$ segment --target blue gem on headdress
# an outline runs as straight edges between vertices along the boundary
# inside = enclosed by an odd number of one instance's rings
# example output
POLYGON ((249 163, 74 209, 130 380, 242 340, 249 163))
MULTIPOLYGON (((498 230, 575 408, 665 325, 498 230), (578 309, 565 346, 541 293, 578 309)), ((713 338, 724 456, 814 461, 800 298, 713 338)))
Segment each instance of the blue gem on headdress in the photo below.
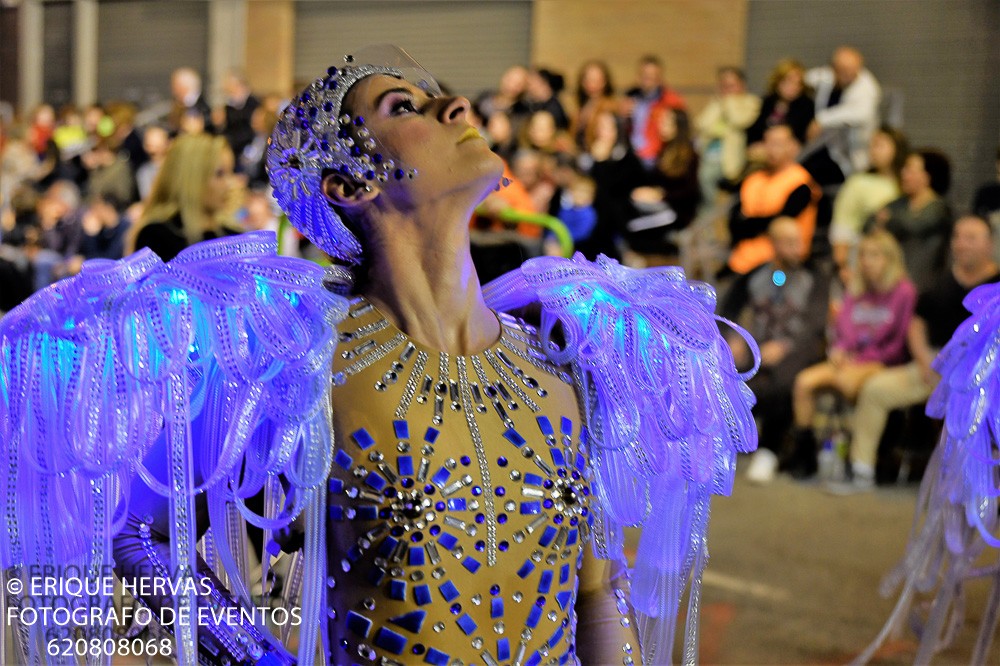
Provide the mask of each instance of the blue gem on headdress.
POLYGON ((309 93, 305 91, 302 95, 302 101, 307 102, 311 101, 311 97, 309 93))
POLYGON ((323 105, 323 110, 328 113, 332 111, 333 109, 333 105, 331 101, 326 101, 323 105))
POLYGON ((396 169, 393 174, 395 178, 395 179, 400 180, 404 178, 405 174, 405 172, 401 169, 396 169))
POLYGON ((329 145, 328 141, 324 140, 320 141, 320 146, 321 150, 326 151, 329 149, 329 145))
POLYGON ((364 125, 364 118, 361 116, 357 116, 354 120, 354 124, 359 127, 364 125))
POLYGON ((318 114, 318 109, 315 107, 311 107, 309 110, 309 114, 311 118, 315 118, 318 114))
POLYGON ((334 66, 330 66, 327 70, 328 77, 329 76, 336 76, 338 72, 338 68, 334 66))
POLYGON ((334 90, 338 87, 338 83, 336 79, 331 79, 327 84, 328 89, 333 90, 334 90))
POLYGON ((351 155, 356 157, 361 155, 362 151, 360 146, 354 145, 356 146, 352 146, 351 151, 351 155))
POLYGON ((373 157, 373 161, 379 163, 383 161, 382 155, 380 153, 376 153, 373 157))
POLYGON ((365 172, 365 179, 367 180, 371 180, 375 178, 375 173, 373 170, 369 170, 365 172))

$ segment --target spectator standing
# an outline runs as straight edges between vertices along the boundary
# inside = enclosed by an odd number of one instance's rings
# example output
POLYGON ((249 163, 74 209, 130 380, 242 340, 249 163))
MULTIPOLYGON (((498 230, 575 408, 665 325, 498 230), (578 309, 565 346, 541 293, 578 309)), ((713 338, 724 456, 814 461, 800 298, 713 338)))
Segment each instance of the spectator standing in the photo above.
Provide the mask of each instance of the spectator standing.
POLYGON ((967 215, 956 221, 951 237, 952 264, 950 269, 926 291, 920 294, 907 336, 908 346, 913 360, 907 364, 883 369, 871 376, 863 386, 857 401, 850 450, 852 477, 850 484, 833 486, 832 491, 843 493, 874 488, 877 449, 889 414, 892 410, 920 404, 927 400, 940 379, 931 366, 935 358, 969 314, 962 302, 972 289, 982 284, 1000 282, 1000 269, 994 259, 994 230, 985 219, 974 215, 967 215))
POLYGON ((907 360, 906 336, 913 313, 917 292, 912 282, 907 278, 901 248, 893 236, 883 230, 875 230, 862 238, 859 247, 859 269, 835 321, 832 341, 827 360, 803 370, 796 377, 793 388, 793 411, 796 430, 795 443, 795 472, 809 476, 816 471, 816 441, 812 430, 817 392, 833 388, 849 401, 854 402, 866 380, 885 367, 900 365, 907 360))
POLYGON ((881 88, 873 74, 865 68, 863 56, 856 48, 841 46, 834 52, 830 65, 809 70, 804 81, 815 89, 816 114, 807 136, 809 142, 821 147, 806 160, 807 167, 821 185, 840 183, 853 173, 868 169, 868 146, 872 136, 879 126, 879 106, 881 99, 881 88))
POLYGON ((192 133, 189 129, 199 124, 205 130, 211 132, 213 128, 211 117, 211 110, 202 93, 202 81, 200 75, 192 68, 185 67, 174 70, 171 77, 171 89, 173 100, 173 105, 168 117, 168 127, 173 135, 183 131, 192 133))
POLYGON ((729 227, 733 248, 728 261, 728 269, 738 274, 745 274, 774 258, 774 249, 766 233, 771 221, 777 217, 793 217, 800 226, 803 240, 803 252, 808 253, 815 232, 818 192, 810 175, 796 160, 800 147, 789 125, 774 125, 766 129, 764 136, 765 168, 750 175, 744 180, 730 216, 729 227))
POLYGON ((908 146, 905 138, 899 131, 883 126, 872 138, 869 147, 870 170, 851 175, 837 193, 834 203, 830 235, 834 261, 839 266, 856 264, 855 254, 857 242, 867 222, 875 213, 900 196, 899 182, 901 170, 908 153, 908 146))
POLYGON ((934 149, 920 149, 907 156, 901 171, 900 184, 902 196, 894 200, 874 215, 868 226, 875 228, 881 228, 891 232, 902 245, 908 271, 917 281, 919 288, 925 289, 931 285, 945 265, 945 254, 951 219, 950 207, 944 197, 950 187, 951 173, 950 163, 946 156, 934 149))
POLYGON ((645 55, 638 62, 637 85, 627 91, 625 109, 630 122, 629 138, 636 155, 648 165, 652 164, 660 153, 661 144, 654 116, 654 110, 666 107, 676 110, 686 110, 686 103, 680 95, 668 86, 665 80, 662 61, 656 55, 645 55))
MULTIPOLYGON (((829 284, 829 276, 803 260, 803 233, 794 219, 780 216, 767 229, 776 253, 774 259, 733 284, 720 306, 720 314, 732 321, 740 321, 749 316, 748 330, 760 346, 761 368, 748 384, 756 396, 755 415, 760 425, 760 445, 747 470, 747 478, 756 483, 767 483, 774 478, 792 420, 792 388, 798 372, 822 360, 829 284)), ((753 364, 749 349, 739 335, 731 334, 727 337, 738 368, 746 368, 753 364)))
MULTIPOLYGON (((252 93, 246 78, 238 72, 230 72, 226 77, 223 86, 226 98, 224 113, 224 124, 222 131, 227 140, 234 155, 241 156, 244 150, 253 140, 255 136, 255 132, 252 126, 252 116, 256 109, 260 106, 260 102, 252 93)), ((236 170, 241 170, 241 166, 238 162, 236 170)))
POLYGON ((800 144, 804 144, 809 127, 815 115, 814 101, 805 85, 805 67, 795 59, 780 60, 770 75, 766 95, 762 101, 759 114, 747 130, 747 139, 749 158, 753 161, 763 161, 762 152, 762 144, 764 132, 768 127, 779 124, 789 125, 800 144))
POLYGON ((689 119, 686 112, 665 108, 655 110, 654 117, 658 127, 661 151, 653 168, 645 174, 640 186, 631 191, 631 202, 639 214, 628 222, 626 238, 632 252, 637 254, 645 266, 666 264, 675 259, 677 247, 674 242, 676 232, 688 226, 694 218, 701 199, 701 189, 698 181, 699 157, 692 142, 689 119))
POLYGON ((717 93, 697 118, 695 124, 700 152, 699 180, 704 204, 709 207, 714 206, 720 189, 720 181, 737 182, 742 176, 746 163, 746 130, 757 117, 760 111, 761 101, 757 96, 747 92, 744 72, 736 67, 722 67, 717 74, 717 93))

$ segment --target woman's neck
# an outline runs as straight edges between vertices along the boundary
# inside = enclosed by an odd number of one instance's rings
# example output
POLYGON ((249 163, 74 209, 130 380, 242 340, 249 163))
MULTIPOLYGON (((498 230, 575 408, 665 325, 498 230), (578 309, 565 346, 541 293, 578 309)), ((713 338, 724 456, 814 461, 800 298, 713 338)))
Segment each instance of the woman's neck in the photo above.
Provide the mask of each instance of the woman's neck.
POLYGON ((360 291, 399 329, 426 346, 453 354, 466 355, 479 352, 495 343, 500 334, 499 322, 484 301, 478 276, 470 254, 468 220, 470 211, 460 212, 440 210, 420 216, 389 215, 371 227, 367 251, 370 258, 368 280, 360 291))
POLYGON ((925 188, 909 197, 909 206, 911 210, 919 210, 923 208, 938 197, 936 193, 932 188, 925 188))

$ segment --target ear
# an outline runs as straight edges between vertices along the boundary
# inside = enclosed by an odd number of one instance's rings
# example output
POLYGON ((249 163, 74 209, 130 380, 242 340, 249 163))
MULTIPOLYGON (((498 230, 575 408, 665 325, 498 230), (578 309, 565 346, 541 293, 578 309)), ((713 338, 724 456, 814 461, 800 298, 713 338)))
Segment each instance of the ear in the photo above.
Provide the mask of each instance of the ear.
POLYGON ((379 193, 377 185, 369 183, 360 184, 352 178, 339 173, 330 173, 322 179, 322 190, 325 197, 333 204, 339 207, 349 208, 364 205, 375 199, 379 193))

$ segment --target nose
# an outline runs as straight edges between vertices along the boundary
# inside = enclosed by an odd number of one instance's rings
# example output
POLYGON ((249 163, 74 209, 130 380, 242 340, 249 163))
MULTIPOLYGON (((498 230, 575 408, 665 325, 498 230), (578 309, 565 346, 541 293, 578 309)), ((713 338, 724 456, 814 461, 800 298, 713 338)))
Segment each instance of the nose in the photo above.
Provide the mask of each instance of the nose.
POLYGON ((439 120, 443 123, 450 124, 465 121, 471 109, 471 103, 467 98, 459 96, 451 98, 441 109, 439 116, 439 120))

